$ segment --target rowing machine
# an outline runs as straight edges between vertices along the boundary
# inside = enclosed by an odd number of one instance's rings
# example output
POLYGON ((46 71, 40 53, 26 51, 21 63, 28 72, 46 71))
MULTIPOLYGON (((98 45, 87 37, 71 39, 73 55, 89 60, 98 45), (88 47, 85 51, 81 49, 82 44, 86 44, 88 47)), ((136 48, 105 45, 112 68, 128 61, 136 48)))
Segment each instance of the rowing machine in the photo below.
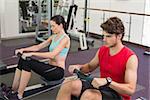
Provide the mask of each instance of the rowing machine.
MULTIPOLYGON (((8 65, 3 62, 11 59, 19 57, 16 55, 13 56, 1 59, 0 62, 0 75, 5 74, 9 72, 10 72, 14 71, 17 66, 17 64, 14 64, 8 65)), ((44 62, 47 63, 49 59, 39 59, 40 62, 44 62)))
MULTIPOLYGON (((42 78, 43 82, 44 83, 40 84, 29 86, 25 89, 25 94, 24 92, 23 100, 27 99, 42 93, 49 91, 58 87, 61 85, 77 79, 79 78, 76 76, 68 76, 70 77, 66 77, 62 79, 55 81, 50 81, 44 80, 46 79, 42 77, 41 80, 42 78)), ((0 100, 8 100, 8 99, 2 92, 2 85, 0 88, 0 100)))
POLYGON ((94 78, 95 77, 90 76, 90 74, 87 75, 80 71, 81 70, 74 69, 74 73, 77 75, 80 80, 85 81, 91 85, 93 89, 101 90, 102 89, 108 86, 106 85, 108 84, 101 86, 100 86, 97 88, 93 87, 92 82, 94 78))
MULTIPOLYGON (((59 86, 60 86, 64 79, 65 78, 59 79, 61 80, 49 81, 42 77, 41 79, 44 81, 40 84, 35 85, 27 87, 25 90, 25 92, 23 96, 23 99, 26 99, 42 93, 46 92, 59 86)), ((0 99, 4 100, 8 100, 7 95, 3 90, 7 88, 7 86, 2 86, 1 88, 0 95, 0 99)), ((19 53, 16 55, 19 57, 21 57, 26 60, 30 60, 33 58, 29 57, 25 57, 23 54, 19 53)))
POLYGON ((15 55, 10 57, 5 58, 1 58, 0 61, 0 71, 7 69, 14 68, 12 67, 8 67, 4 62, 14 58, 17 58, 17 56, 15 55))
POLYGON ((146 51, 145 50, 144 55, 150 55, 150 51, 146 51))
POLYGON ((73 73, 75 73, 78 77, 80 80, 85 80, 91 84, 94 78, 91 76, 89 75, 91 74, 87 74, 87 75, 80 71, 81 70, 74 69, 73 73))
MULTIPOLYGON (((5 61, 15 58, 23 56, 21 55, 23 54, 19 53, 18 54, 10 57, 4 58, 1 59, 0 64, 1 62, 0 67, 0 74, 3 74, 5 71, 4 70, 12 69, 17 67, 17 64, 10 65, 6 65, 6 64, 2 62, 5 61), (4 71, 4 72, 3 73, 3 71, 4 71)), ((27 59, 31 59, 29 58, 27 57, 27 59)), ((24 59, 26 59, 25 57, 24 59)))

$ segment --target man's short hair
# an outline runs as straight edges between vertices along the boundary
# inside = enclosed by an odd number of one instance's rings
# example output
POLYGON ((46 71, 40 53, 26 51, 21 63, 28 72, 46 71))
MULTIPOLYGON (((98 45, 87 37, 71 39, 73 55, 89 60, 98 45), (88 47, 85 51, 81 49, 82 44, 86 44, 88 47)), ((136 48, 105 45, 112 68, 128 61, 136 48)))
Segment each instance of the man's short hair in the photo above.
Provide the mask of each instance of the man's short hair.
POLYGON ((125 29, 123 23, 124 22, 120 21, 122 20, 117 17, 110 17, 108 20, 101 24, 101 26, 100 26, 102 29, 110 34, 114 34, 119 35, 117 34, 122 34, 122 39, 125 33, 124 31, 125 29))

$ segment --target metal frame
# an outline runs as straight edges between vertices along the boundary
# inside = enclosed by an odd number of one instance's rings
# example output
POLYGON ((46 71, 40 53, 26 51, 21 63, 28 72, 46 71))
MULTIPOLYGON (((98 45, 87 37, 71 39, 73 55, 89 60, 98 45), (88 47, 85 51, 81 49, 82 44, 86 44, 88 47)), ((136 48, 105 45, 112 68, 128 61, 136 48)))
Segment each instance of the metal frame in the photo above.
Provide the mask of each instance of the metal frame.
MULTIPOLYGON (((37 22, 36 33, 36 40, 40 42, 42 42, 46 40, 40 37, 39 38, 39 34, 46 33, 44 30, 44 32, 40 32, 39 28, 40 30, 41 18, 41 8, 42 10, 41 5, 41 0, 38 0, 38 9, 39 7, 38 11, 39 9, 36 21, 37 22)), ((52 14, 52 10, 50 10, 54 7, 52 6, 54 2, 52 1, 54 0, 47 0, 47 7, 48 21, 48 36, 50 36, 52 34, 50 26, 50 22, 49 22, 51 18, 52 14)))
MULTIPOLYGON (((1 14, 0 15, 0 44, 1 42, 1 14)), ((0 12, 1 13, 1 10, 0 12)))
POLYGON ((1 42, 1 21, 0 23, 0 44, 1 42))
POLYGON ((84 32, 86 36, 86 40, 88 43, 89 44, 93 45, 94 44, 94 40, 89 37, 89 29, 87 30, 87 26, 88 24, 88 29, 89 27, 89 22, 87 23, 87 22, 89 19, 88 15, 87 17, 88 12, 87 14, 88 10, 88 0, 85 0, 85 4, 84 13, 84 32))
MULTIPOLYGON (((23 100, 37 95, 48 91, 57 87, 61 85, 64 79, 65 78, 59 79, 61 80, 49 81, 44 78, 42 76, 41 78, 43 82, 40 84, 38 84, 26 87, 24 95, 23 100)), ((11 68, 16 68, 17 66, 17 64, 14 65, 3 67, 8 69, 11 68)), ((48 61, 48 59, 44 59, 39 61, 44 62, 48 61)), ((5 98, 8 99, 5 95, 1 96, 5 98)), ((17 56, 12 56, 15 57, 17 56)))
POLYGON ((71 12, 71 15, 70 12, 67 14, 69 15, 70 13, 70 22, 69 20, 68 22, 69 26, 68 24, 68 30, 67 31, 72 38, 74 39, 75 38, 79 39, 80 48, 78 49, 84 50, 88 49, 86 38, 86 35, 83 33, 77 31, 76 23, 76 19, 75 15, 76 17, 75 13, 76 11, 74 10, 77 10, 77 5, 75 5, 71 6, 70 6, 70 8, 71 9, 71 8, 72 7, 72 9, 72 10, 70 10, 68 11, 72 11, 71 12), (73 28, 72 26, 73 23, 73 28))

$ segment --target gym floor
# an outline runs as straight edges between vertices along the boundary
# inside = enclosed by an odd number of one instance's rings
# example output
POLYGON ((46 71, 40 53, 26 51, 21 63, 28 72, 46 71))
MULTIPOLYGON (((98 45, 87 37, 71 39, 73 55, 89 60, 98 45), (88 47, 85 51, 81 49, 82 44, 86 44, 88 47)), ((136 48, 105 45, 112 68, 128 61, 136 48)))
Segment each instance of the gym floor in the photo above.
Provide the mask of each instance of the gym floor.
MULTIPOLYGON (((125 45, 126 45, 132 49, 138 56, 139 60, 138 79, 138 83, 136 93, 132 96, 132 100, 134 100, 139 97, 141 96, 147 98, 145 99, 150 100, 149 93, 150 95, 150 83, 149 78, 150 80, 150 73, 149 75, 150 69, 150 63, 149 65, 150 60, 150 56, 148 55, 143 55, 144 51, 149 48, 133 44, 129 43, 125 43, 125 45)), ((36 44, 34 36, 29 38, 20 39, 8 40, 4 40, 0 45, 0 65, 5 64, 7 65, 16 64, 18 59, 16 58, 12 58, 13 54, 14 56, 14 51, 17 47, 18 48, 29 46, 35 44, 36 44)), ((102 45, 101 39, 97 39, 93 38, 95 42, 94 41, 94 45, 89 45, 89 50, 82 51, 78 51, 78 47, 79 45, 78 41, 72 40, 71 41, 71 47, 66 63, 66 76, 70 76, 70 75, 67 70, 69 64, 75 64, 77 63, 82 64, 87 62, 94 56, 96 52, 98 47, 102 45)), ((55 100, 59 88, 60 87, 56 88, 47 92, 37 95, 26 100, 55 100)), ((5 73, 1 72, 0 79, 0 83, 3 82, 7 84, 9 86, 11 86, 13 79, 14 74, 14 70, 11 70, 11 72, 3 74, 5 73)), ((31 80, 28 85, 32 85, 41 83, 42 81, 38 75, 34 73, 33 74, 31 80)), ((99 72, 99 71, 97 68, 96 71, 91 74, 94 76, 98 76, 99 72)), ((45 48, 44 50, 46 50, 45 48)))

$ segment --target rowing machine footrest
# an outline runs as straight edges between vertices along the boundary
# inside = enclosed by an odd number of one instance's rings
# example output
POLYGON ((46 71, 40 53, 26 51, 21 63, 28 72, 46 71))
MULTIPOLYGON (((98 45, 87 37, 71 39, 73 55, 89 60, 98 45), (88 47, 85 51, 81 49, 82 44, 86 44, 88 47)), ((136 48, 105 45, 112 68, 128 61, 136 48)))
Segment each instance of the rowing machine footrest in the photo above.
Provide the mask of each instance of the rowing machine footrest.
POLYGON ((45 79, 46 78, 41 77, 42 80, 44 81, 45 85, 56 85, 61 84, 64 80, 64 78, 63 78, 59 80, 50 81, 45 79))

